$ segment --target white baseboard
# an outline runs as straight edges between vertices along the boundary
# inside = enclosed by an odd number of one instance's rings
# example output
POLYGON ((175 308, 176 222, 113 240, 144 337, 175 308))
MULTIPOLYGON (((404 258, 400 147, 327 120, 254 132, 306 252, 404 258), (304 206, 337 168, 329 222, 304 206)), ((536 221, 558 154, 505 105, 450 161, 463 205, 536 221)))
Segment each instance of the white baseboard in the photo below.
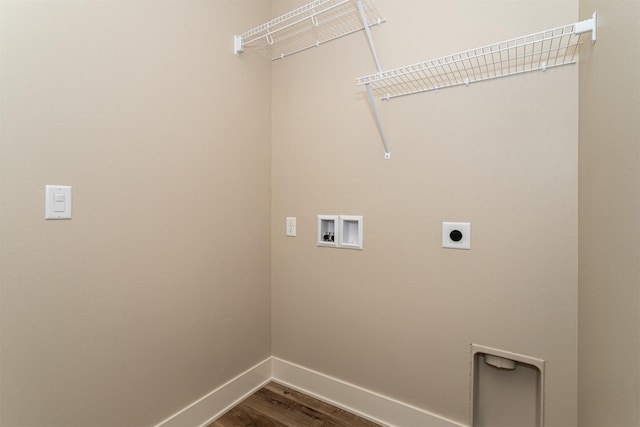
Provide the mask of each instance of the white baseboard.
POLYGON ((268 383, 272 378, 271 358, 268 358, 227 382, 155 426, 156 427, 187 427, 206 426, 241 401, 268 383))
POLYGON ((467 427, 464 425, 402 402, 290 362, 274 357, 270 357, 219 387, 155 426, 160 427, 205 427, 238 403, 271 381, 275 381, 387 427, 467 427))
POLYGON ((416 407, 412 406, 363 388, 272 356, 272 374, 273 380, 300 391, 377 423, 385 426, 394 427, 465 427, 465 425, 452 421, 416 407))

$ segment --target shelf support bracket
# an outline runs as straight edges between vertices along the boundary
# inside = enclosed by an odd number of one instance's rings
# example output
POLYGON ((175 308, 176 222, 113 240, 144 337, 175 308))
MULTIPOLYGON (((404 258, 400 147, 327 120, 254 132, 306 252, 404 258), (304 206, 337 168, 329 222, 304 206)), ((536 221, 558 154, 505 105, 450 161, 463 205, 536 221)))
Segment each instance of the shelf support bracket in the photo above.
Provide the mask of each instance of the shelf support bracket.
POLYGON ((244 49, 243 45, 242 36, 236 35, 234 35, 234 53, 237 55, 239 55, 244 49))
POLYGON ((384 148, 385 152, 385 158, 386 160, 390 159, 390 151, 386 140, 377 108, 372 90, 369 83, 365 84, 370 104, 377 124, 378 130, 380 134, 384 148))
POLYGON ((597 24, 597 12, 594 12, 591 18, 583 21, 578 22, 574 24, 574 34, 580 34, 591 31, 591 40, 593 45, 597 39, 597 30, 596 32, 597 24))
MULTIPOLYGON (((375 47, 368 22, 366 16, 361 0, 357 0, 357 5, 362 23, 367 37, 368 42, 376 67, 378 73, 382 73, 382 70, 375 47)), ((370 83, 365 84, 365 85, 371 107, 385 151, 385 159, 390 159, 390 151, 382 126, 374 96, 369 84, 370 83)))

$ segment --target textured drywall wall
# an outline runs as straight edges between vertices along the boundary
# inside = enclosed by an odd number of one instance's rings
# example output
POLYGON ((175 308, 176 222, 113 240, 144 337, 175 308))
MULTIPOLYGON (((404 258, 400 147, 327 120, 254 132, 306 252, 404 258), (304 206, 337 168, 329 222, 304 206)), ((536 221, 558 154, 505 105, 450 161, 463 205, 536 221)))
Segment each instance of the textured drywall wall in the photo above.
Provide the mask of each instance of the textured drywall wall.
POLYGON ((261 1, 86 1, 27 2, 3 0, 1 15, 2 194, 1 199, 1 426, 130 426, 155 424, 270 355, 269 230, 270 65, 256 57, 236 57, 232 51, 233 34, 269 18, 269 3, 261 1), (69 221, 44 221, 44 184, 73 185, 73 219, 69 221))
MULTIPOLYGON (((273 63, 272 242, 273 355, 356 384, 463 423, 469 422, 470 342, 546 359, 546 421, 548 427, 577 424, 577 291, 578 253, 577 204, 578 96, 577 65, 379 102, 380 113, 391 148, 391 160, 386 159, 363 88, 356 87, 354 78, 376 72, 363 32, 273 63), (316 214, 364 215, 364 251, 315 247, 316 214), (441 249, 442 221, 469 221, 472 225, 471 251, 441 249), (285 236, 285 216, 298 217, 296 238, 285 236)), ((388 22, 372 30, 383 69, 390 69, 577 21, 577 1, 379 1, 375 5, 388 22)), ((275 1, 274 16, 300 3, 275 1)))
POLYGON ((640 74, 640 1, 580 1, 580 10, 583 17, 598 12, 598 40, 580 62, 579 190, 580 269, 579 274, 579 426, 640 426, 640 358, 640 74))

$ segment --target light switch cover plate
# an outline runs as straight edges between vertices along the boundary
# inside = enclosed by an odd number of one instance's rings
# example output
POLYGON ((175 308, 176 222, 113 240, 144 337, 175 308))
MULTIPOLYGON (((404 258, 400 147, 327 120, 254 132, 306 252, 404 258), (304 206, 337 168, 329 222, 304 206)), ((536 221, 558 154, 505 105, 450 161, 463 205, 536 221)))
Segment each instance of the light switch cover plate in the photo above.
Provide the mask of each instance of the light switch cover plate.
POLYGON ((72 195, 72 186, 46 185, 45 188, 45 219, 71 219, 72 195))
POLYGON ((295 237, 297 233, 296 230, 296 217, 286 217, 286 236, 295 237))

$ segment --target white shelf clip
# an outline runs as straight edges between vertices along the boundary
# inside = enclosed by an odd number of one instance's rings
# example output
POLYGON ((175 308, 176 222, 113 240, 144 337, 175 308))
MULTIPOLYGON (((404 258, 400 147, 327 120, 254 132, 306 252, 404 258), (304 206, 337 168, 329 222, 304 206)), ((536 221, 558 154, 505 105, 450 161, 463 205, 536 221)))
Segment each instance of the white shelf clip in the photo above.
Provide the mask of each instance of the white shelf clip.
POLYGON ((242 36, 238 35, 234 35, 234 52, 237 56, 238 55, 244 50, 243 45, 243 41, 242 36))
POLYGON ((591 18, 589 19, 578 22, 574 25, 574 31, 576 34, 580 34, 591 31, 591 38, 592 44, 596 42, 597 38, 597 12, 594 12, 591 18))

